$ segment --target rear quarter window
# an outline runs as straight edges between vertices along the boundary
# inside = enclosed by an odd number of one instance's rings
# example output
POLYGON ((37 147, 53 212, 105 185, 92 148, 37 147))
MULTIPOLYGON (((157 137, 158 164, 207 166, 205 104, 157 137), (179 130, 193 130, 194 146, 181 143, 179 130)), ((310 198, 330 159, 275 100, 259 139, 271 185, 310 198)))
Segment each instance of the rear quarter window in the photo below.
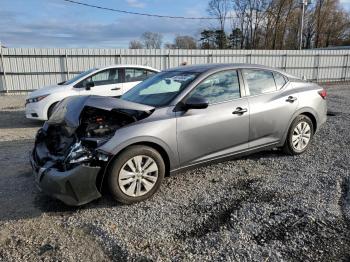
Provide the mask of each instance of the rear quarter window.
POLYGON ((273 74, 275 81, 277 89, 278 90, 282 88, 287 82, 288 81, 286 77, 279 73, 275 72, 273 74))

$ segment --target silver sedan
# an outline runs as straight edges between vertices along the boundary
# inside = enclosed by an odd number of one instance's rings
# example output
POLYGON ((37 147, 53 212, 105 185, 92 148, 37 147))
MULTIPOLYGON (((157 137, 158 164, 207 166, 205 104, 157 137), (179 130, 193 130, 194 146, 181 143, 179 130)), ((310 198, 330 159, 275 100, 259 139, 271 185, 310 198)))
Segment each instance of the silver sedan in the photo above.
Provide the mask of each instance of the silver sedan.
POLYGON ((308 148, 315 133, 326 120, 326 91, 316 84, 307 82, 278 70, 257 65, 241 64, 209 64, 179 67, 163 71, 142 82, 126 93, 119 99, 95 96, 70 97, 62 101, 55 109, 52 116, 38 133, 31 160, 37 184, 44 192, 71 205, 81 205, 101 196, 102 185, 106 185, 117 201, 128 204, 147 199, 157 191, 166 175, 215 160, 241 155, 269 148, 281 148, 285 152, 292 155, 304 153, 308 148))

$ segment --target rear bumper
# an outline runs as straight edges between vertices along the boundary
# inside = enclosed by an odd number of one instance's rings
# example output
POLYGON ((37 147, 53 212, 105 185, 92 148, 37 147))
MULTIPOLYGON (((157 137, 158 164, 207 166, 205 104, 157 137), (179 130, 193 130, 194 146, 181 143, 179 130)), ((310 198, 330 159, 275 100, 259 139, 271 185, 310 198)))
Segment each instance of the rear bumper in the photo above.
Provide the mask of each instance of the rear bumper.
POLYGON ((317 127, 316 132, 326 123, 327 119, 327 109, 328 111, 327 105, 327 101, 325 100, 323 100, 319 105, 317 109, 318 111, 317 127))
POLYGON ((96 179, 101 167, 92 167, 85 165, 81 165, 66 171, 60 171, 53 167, 53 162, 47 161, 44 166, 39 166, 35 159, 35 153, 30 154, 30 162, 33 170, 36 186, 42 191, 48 195, 62 201, 67 205, 76 206, 82 205, 100 197, 101 195, 96 186, 96 179))

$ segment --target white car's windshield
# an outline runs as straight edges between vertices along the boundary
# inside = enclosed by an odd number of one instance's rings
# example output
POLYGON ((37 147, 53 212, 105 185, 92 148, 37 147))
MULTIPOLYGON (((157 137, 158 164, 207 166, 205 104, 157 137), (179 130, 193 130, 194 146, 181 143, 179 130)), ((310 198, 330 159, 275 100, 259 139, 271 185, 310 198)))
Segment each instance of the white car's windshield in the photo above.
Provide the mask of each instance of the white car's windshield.
POLYGON ((169 71, 159 73, 152 77, 137 85, 122 96, 121 99, 157 107, 164 106, 170 102, 185 88, 200 74, 193 72, 169 71))
POLYGON ((89 74, 92 73, 92 72, 97 70, 97 68, 93 68, 93 69, 88 70, 81 73, 74 77, 69 80, 68 80, 64 82, 60 84, 62 85, 69 85, 89 74))

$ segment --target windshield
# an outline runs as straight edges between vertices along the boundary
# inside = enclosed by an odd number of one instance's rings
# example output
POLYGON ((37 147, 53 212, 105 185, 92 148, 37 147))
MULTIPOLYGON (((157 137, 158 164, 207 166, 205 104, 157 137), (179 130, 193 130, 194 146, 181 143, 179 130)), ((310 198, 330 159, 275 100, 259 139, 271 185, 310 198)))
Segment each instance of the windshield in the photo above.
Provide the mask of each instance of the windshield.
POLYGON ((171 71, 167 71, 159 73, 137 85, 123 95, 122 95, 121 99, 137 103, 139 103, 156 107, 164 106, 168 104, 184 89, 200 74, 198 73, 191 72, 171 71))
POLYGON ((91 73, 96 70, 97 70, 97 68, 93 68, 93 69, 88 70, 81 73, 74 77, 69 80, 66 81, 61 84, 63 85, 68 85, 73 83, 83 77, 91 73))

